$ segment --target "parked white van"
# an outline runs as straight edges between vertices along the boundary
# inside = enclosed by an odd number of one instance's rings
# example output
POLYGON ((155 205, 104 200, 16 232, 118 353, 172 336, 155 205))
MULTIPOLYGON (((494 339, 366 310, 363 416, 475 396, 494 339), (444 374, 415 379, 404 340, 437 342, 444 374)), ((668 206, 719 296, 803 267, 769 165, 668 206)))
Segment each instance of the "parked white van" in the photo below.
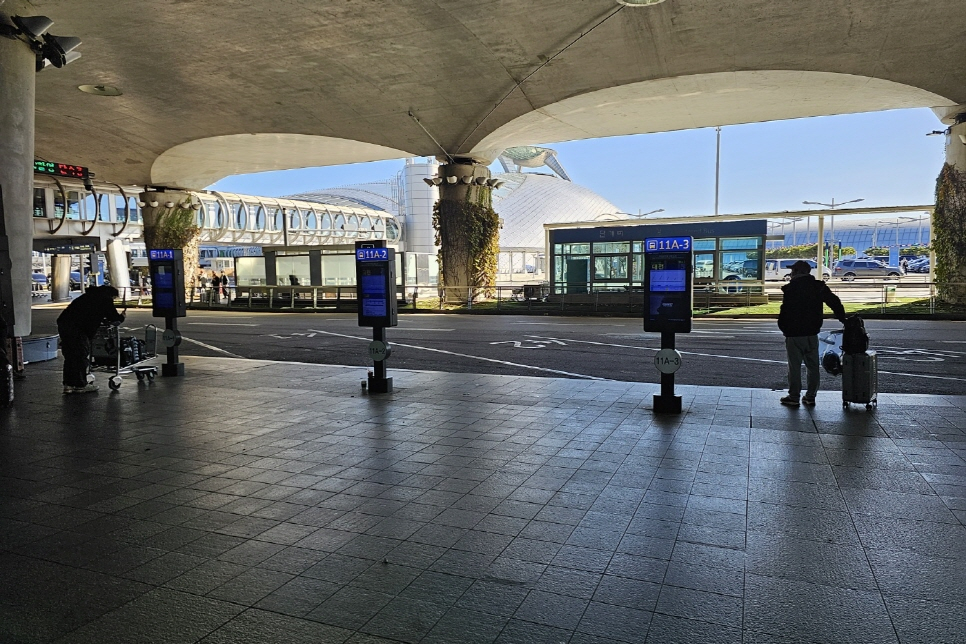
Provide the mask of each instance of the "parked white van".
MULTIPOLYGON (((791 265, 799 261, 806 261, 812 268, 811 274, 817 278, 817 262, 809 259, 771 259, 765 261, 765 272, 764 279, 767 281, 788 281, 790 278, 791 265)), ((827 281, 832 277, 832 271, 827 265, 824 269, 823 280, 827 281)))

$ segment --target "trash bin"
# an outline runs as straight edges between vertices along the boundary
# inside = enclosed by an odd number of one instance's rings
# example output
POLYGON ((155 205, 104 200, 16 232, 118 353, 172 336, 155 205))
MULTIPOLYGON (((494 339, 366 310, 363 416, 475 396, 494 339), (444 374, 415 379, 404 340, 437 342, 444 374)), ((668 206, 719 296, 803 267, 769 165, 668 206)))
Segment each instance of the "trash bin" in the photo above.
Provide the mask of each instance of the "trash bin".
POLYGON ((884 286, 884 302, 889 303, 896 302, 896 286, 884 286))
POLYGON ((524 300, 545 300, 549 292, 549 286, 542 284, 523 285, 523 296, 524 300))

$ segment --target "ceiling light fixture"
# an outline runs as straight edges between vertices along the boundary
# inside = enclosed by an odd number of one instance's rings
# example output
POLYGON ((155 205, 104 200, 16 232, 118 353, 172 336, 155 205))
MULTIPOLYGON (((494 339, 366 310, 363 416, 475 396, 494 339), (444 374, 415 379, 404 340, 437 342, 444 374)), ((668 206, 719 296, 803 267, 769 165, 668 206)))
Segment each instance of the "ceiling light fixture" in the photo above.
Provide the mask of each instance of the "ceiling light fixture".
POLYGON ((98 84, 99 85, 82 85, 78 86, 79 90, 86 93, 99 96, 118 96, 122 95, 122 91, 118 88, 114 86, 98 84))
POLYGON ((664 0, 616 0, 619 4, 631 7, 638 7, 655 5, 664 2, 664 0))
POLYGON ((46 16, 13 16, 8 19, 14 24, 0 23, 0 36, 22 41, 30 47, 37 57, 35 68, 37 72, 41 71, 49 65, 60 68, 80 57, 79 53, 71 55, 72 51, 83 42, 78 38, 70 36, 55 36, 46 32, 54 22, 46 16))

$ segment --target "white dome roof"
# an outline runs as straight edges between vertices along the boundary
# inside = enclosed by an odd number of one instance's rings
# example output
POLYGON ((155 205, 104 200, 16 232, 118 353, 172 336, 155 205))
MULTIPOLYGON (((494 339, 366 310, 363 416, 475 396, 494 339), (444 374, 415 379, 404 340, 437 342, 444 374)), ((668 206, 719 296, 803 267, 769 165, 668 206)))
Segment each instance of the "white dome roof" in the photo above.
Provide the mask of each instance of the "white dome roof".
POLYGON ((493 208, 504 221, 500 236, 500 248, 543 248, 545 241, 543 223, 562 223, 623 218, 616 206, 589 189, 552 175, 532 173, 503 173, 494 175, 507 183, 493 192, 493 208))

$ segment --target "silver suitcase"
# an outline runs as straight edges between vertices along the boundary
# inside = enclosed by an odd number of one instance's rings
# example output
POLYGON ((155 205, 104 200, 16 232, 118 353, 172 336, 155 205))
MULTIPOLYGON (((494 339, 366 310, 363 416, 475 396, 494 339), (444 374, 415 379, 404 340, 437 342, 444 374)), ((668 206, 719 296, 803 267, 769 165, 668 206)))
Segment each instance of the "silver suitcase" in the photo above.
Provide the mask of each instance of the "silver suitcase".
POLYGON ((842 367, 843 387, 842 395, 843 401, 843 408, 847 408, 852 404, 864 404, 869 411, 877 404, 877 357, 875 351, 870 350, 863 353, 844 355, 842 367))

